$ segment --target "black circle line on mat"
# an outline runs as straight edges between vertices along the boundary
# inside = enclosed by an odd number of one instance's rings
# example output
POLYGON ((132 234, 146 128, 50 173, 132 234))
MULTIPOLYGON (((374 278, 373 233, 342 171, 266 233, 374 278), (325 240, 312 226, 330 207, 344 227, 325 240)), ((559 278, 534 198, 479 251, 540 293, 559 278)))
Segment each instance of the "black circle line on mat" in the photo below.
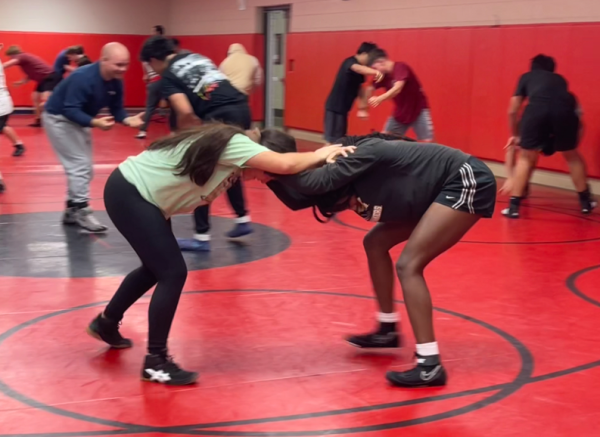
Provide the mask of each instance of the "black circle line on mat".
MULTIPOLYGON (((548 380, 591 369, 600 366, 600 360, 571 368, 542 375, 531 377, 533 369, 533 358, 525 346, 513 337, 507 334, 509 338, 519 345, 518 351, 521 356, 523 363, 520 373, 513 382, 426 398, 409 400, 386 404, 290 416, 242 420, 227 422, 177 426, 157 427, 125 423, 83 415, 51 406, 27 397, 17 392, 0 380, 0 391, 12 398, 29 406, 51 413, 93 423, 122 428, 118 430, 22 434, 0 434, 0 437, 63 437, 136 434, 148 432, 161 432, 173 434, 247 436, 296 436, 332 434, 345 434, 370 430, 398 428, 430 422, 467 413, 489 405, 513 393, 525 385, 548 380), (235 432, 206 430, 209 428, 248 424, 268 423, 335 415, 349 414, 357 412, 385 409, 445 400, 489 392, 503 390, 477 403, 448 412, 398 423, 377 425, 366 427, 322 431, 268 432, 235 432)), ((67 313, 101 305, 106 302, 96 302, 46 314, 16 326, 0 334, 0 344, 18 331, 47 319, 67 313)), ((209 290, 185 292, 185 294, 198 294, 222 292, 258 292, 316 294, 367 299, 374 299, 368 296, 318 291, 250 289, 245 290, 227 289, 229 290, 209 290)), ((451 311, 435 308, 435 310, 473 322, 487 328, 491 325, 468 316, 458 314, 451 311)), ((569 277, 575 279, 580 275, 597 267, 591 267, 575 273, 569 277)), ((506 334, 493 326, 492 332, 506 334)), ((573 281, 568 287, 578 291, 573 281)))
MULTIPOLYGON (((600 237, 596 237, 594 238, 574 240, 552 241, 530 242, 514 242, 492 241, 476 241, 462 240, 458 243, 467 244, 496 245, 539 245, 562 244, 570 244, 594 242, 600 241, 600 237)), ((341 226, 364 232, 367 232, 371 229, 364 228, 347 223, 340 219, 338 215, 335 215, 332 219, 332 221, 341 226)), ((600 224, 598 221, 585 217, 581 217, 565 212, 533 206, 526 206, 530 208, 538 209, 564 215, 570 216, 600 224)), ((508 218, 505 220, 513 220, 508 218)))
MULTIPOLYGON (((104 419, 73 412, 45 404, 22 394, 13 389, 0 378, 0 392, 26 405, 54 414, 101 425, 123 428, 114 434, 133 434, 147 432, 158 432, 182 434, 254 436, 289 436, 335 434, 342 434, 396 428, 431 422, 468 413, 495 403, 517 391, 529 380, 533 371, 533 357, 525 345, 509 334, 487 323, 463 314, 435 307, 434 310, 471 322, 490 330, 501 337, 513 346, 520 355, 521 367, 515 379, 509 383, 469 390, 465 392, 453 393, 422 399, 416 399, 392 403, 290 416, 243 420, 228 422, 156 427, 104 419), (499 390, 498 393, 467 406, 430 416, 394 423, 336 430, 316 431, 270 432, 249 432, 201 431, 200 429, 247 424, 268 423, 354 413, 364 411, 370 411, 438 401, 499 390)), ((225 292, 265 292, 295 294, 312 294, 373 300, 373 296, 368 296, 320 291, 252 289, 239 290, 233 289, 207 290, 185 292, 185 294, 201 294, 225 292)), ((20 330, 56 316, 105 304, 107 302, 96 302, 58 311, 40 316, 11 328, 0 335, 0 344, 20 330)), ((63 434, 52 434, 53 437, 58 437, 63 434)))
POLYGON ((600 302, 588 296, 584 293, 576 286, 576 282, 579 277, 591 271, 599 269, 600 265, 588 267, 574 273, 569 276, 566 281, 567 288, 573 293, 582 299, 595 306, 600 307, 600 302))

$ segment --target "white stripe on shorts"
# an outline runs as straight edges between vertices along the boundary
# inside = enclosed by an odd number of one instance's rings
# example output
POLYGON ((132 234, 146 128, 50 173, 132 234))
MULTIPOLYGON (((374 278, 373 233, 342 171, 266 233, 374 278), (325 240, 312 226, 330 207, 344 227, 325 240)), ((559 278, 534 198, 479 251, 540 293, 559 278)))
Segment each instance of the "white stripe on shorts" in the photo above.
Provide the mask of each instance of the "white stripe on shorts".
POLYGON ((477 184, 472 167, 468 163, 464 163, 459 170, 460 172, 463 185, 461 196, 457 202, 451 207, 454 209, 458 209, 466 203, 468 209, 471 214, 475 213, 473 204, 476 191, 477 187, 477 184))

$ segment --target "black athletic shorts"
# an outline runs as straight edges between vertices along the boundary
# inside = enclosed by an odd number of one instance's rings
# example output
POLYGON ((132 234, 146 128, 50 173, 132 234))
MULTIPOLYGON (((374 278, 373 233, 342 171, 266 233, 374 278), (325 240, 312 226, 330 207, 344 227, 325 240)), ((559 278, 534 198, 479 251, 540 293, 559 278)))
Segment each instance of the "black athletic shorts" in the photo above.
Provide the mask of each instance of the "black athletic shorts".
POLYGON ((520 125, 520 136, 521 138, 520 147, 526 150, 538 150, 549 156, 557 152, 561 152, 573 150, 578 146, 580 121, 574 110, 569 108, 558 108, 552 109, 529 106, 525 109, 520 125))
POLYGON ((56 73, 52 73, 39 82, 38 83, 35 91, 40 93, 53 91, 55 87, 59 84, 61 80, 61 76, 56 73))
POLYGON ((341 114, 326 110, 325 114, 324 125, 324 137, 326 141, 333 144, 336 141, 347 135, 348 114, 341 114))
POLYGON ((10 116, 10 114, 6 114, 8 115, 0 116, 0 133, 3 131, 4 127, 8 126, 7 125, 8 120, 10 116))
POLYGON ((445 184, 440 193, 434 201, 449 207, 472 214, 482 215, 485 218, 492 218, 495 208, 497 189, 496 180, 491 170, 483 162, 476 158, 471 156, 460 168, 458 173, 445 184))

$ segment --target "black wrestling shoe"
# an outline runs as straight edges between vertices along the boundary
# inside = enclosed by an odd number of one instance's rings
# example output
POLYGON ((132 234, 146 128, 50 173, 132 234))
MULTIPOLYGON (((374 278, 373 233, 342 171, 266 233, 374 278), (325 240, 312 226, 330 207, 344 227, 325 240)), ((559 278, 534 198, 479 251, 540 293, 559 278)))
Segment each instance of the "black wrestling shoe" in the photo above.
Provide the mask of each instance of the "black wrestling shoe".
POLYGON ((506 208, 501 211, 503 215, 509 218, 516 219, 520 216, 518 207, 510 204, 509 208, 506 208))
POLYGON ((14 146, 15 149, 12 155, 14 157, 18 157, 24 154, 25 150, 25 148, 23 144, 18 144, 14 146))
POLYGON ((119 329, 120 322, 115 322, 103 317, 100 313, 90 324, 87 329, 88 334, 97 339, 103 341, 108 344, 113 348, 118 349, 123 349, 132 347, 132 341, 121 336, 119 329))
POLYGON ((416 367, 410 370, 403 372, 389 371, 386 375, 386 379, 395 386, 407 388, 428 387, 444 386, 447 382, 447 374, 441 363, 439 355, 425 357, 415 354, 417 361, 416 367))
POLYGON ((396 332, 391 332, 384 334, 377 332, 368 334, 351 336, 345 338, 347 342, 356 347, 369 349, 380 348, 399 348, 401 343, 399 334, 396 332))
POLYGON ((164 355, 146 355, 144 365, 142 371, 142 381, 153 382, 176 386, 187 385, 195 383, 199 376, 199 373, 186 371, 182 369, 173 361, 172 357, 164 355))
POLYGON ((590 214, 595 207, 597 206, 597 202, 595 200, 589 199, 582 199, 581 201, 580 199, 581 211, 584 214, 590 214))

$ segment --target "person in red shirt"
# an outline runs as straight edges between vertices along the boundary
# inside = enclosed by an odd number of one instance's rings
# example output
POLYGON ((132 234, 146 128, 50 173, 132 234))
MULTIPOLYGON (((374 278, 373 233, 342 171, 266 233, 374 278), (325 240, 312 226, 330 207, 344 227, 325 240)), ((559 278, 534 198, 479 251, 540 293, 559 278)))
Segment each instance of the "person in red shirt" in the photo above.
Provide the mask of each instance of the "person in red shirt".
POLYGON ((60 81, 61 77, 55 73, 54 68, 40 58, 34 55, 28 53, 24 53, 18 46, 13 45, 7 49, 6 54, 11 60, 3 64, 5 69, 18 65, 26 76, 26 78, 13 84, 19 86, 26 83, 31 80, 38 83, 32 96, 36 119, 30 126, 37 127, 41 126, 40 116, 46 102, 54 89, 60 81))
POLYGON ((388 91, 378 96, 374 96, 369 99, 370 106, 376 107, 386 100, 393 99, 395 106, 394 112, 388 119, 384 128, 385 133, 403 136, 412 127, 419 141, 432 142, 434 138, 433 124, 427 100, 419 80, 409 65, 403 62, 395 62, 389 59, 387 54, 383 49, 377 48, 370 53, 369 65, 376 70, 384 74, 384 78, 381 82, 374 84, 374 88, 384 88, 388 91))

